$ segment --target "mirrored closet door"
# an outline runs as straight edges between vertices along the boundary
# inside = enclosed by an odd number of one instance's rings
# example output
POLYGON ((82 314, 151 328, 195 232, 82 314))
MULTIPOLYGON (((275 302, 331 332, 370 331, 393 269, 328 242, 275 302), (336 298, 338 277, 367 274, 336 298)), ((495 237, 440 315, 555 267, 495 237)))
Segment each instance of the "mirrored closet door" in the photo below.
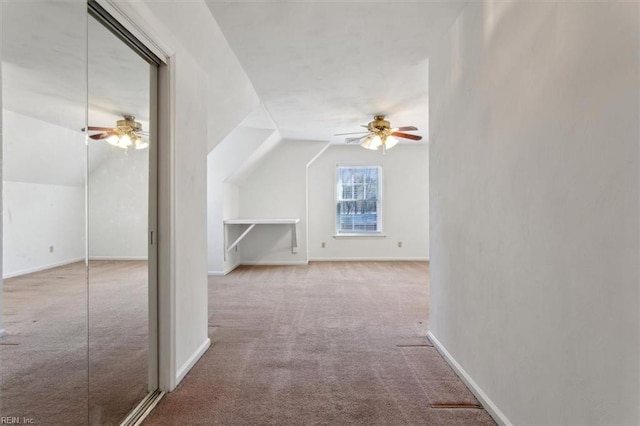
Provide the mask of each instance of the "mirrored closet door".
POLYGON ((80 2, 4 2, 0 4, 2 21, 2 76, 3 236, 2 329, 4 334, 0 339, 0 415, 12 422, 43 424, 81 424, 87 421, 88 387, 88 330, 85 210, 86 143, 83 131, 86 121, 87 75, 87 5, 80 2))
POLYGON ((118 29, 91 15, 84 1, 34 1, 0 2, 2 81, 2 276, 0 296, 0 417, 14 423, 69 425, 118 425, 149 393, 158 387, 157 352, 156 250, 148 232, 155 224, 155 89, 158 68, 118 35, 118 29))
POLYGON ((90 420, 92 424, 114 424, 126 416, 154 385, 156 371, 149 368, 149 357, 155 354, 149 347, 155 343, 150 337, 150 294, 150 238, 150 152, 152 113, 151 109, 152 83, 156 69, 125 43, 101 22, 90 15, 88 24, 88 135, 87 212, 88 226, 89 400, 90 420))

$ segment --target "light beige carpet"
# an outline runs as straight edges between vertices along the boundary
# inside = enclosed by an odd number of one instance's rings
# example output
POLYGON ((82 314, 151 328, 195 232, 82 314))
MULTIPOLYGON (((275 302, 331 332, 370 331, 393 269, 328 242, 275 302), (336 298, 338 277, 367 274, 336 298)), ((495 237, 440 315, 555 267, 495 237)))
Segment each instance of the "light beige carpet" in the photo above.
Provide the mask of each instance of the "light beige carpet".
POLYGON ((240 267, 227 276, 209 278, 210 334, 212 345, 176 391, 165 397, 144 424, 153 425, 494 425, 492 419, 426 339, 428 311, 428 264, 423 262, 317 262, 309 266, 281 267, 240 267))
POLYGON ((89 272, 90 283, 87 287, 87 271, 83 262, 4 280, 3 325, 9 335, 0 338, 0 415, 30 419, 37 425, 117 425, 146 393, 147 371, 147 263, 139 261, 92 261, 89 272))

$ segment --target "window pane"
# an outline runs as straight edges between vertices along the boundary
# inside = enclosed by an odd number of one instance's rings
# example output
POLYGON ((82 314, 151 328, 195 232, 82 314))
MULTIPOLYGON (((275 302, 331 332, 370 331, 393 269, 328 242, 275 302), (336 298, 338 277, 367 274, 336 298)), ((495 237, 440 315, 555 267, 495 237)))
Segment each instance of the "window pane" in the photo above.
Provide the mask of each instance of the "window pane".
POLYGON ((369 183, 373 183, 377 182, 377 169, 366 169, 363 171, 365 178, 365 182, 369 183))
POLYGON ((378 219, 378 199, 379 195, 378 188, 378 167, 340 167, 338 172, 337 211, 337 232, 354 233, 376 232, 380 230, 378 219))
POLYGON ((343 186, 342 197, 342 199, 348 200, 349 199, 353 199, 353 187, 351 186, 343 186))
POLYGON ((352 169, 348 168, 341 168, 340 171, 340 176, 342 184, 349 184, 351 183, 352 169))
POLYGON ((357 200, 361 200, 365 198, 364 195, 364 186, 362 185, 358 185, 354 186, 354 196, 353 198, 357 200))
POLYGON ((371 184, 366 187, 366 191, 365 198, 368 200, 376 200, 378 192, 377 188, 377 184, 371 184))

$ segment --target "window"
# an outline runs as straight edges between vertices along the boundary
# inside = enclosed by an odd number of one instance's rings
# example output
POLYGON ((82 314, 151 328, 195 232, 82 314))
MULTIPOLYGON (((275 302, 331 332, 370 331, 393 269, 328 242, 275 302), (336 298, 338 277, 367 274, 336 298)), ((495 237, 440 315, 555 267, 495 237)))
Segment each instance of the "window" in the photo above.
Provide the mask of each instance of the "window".
POLYGON ((337 175, 336 206, 336 234, 368 234, 381 232, 381 211, 380 206, 381 196, 381 167, 371 166, 338 166, 337 175))

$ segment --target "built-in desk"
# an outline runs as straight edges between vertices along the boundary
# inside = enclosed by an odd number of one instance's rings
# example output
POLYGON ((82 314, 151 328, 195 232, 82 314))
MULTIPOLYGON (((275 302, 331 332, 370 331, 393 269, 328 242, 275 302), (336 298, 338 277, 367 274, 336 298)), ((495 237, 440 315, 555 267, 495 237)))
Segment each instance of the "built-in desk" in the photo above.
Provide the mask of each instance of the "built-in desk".
POLYGON ((301 220, 298 218, 294 218, 290 219, 228 219, 223 221, 224 227, 225 257, 226 259, 226 253, 228 253, 236 247, 243 238, 257 225, 286 225, 291 227, 291 249, 294 254, 298 252, 297 239, 296 225, 301 220), (238 238, 230 244, 228 244, 228 236, 227 227, 231 225, 246 225, 248 226, 238 238))

